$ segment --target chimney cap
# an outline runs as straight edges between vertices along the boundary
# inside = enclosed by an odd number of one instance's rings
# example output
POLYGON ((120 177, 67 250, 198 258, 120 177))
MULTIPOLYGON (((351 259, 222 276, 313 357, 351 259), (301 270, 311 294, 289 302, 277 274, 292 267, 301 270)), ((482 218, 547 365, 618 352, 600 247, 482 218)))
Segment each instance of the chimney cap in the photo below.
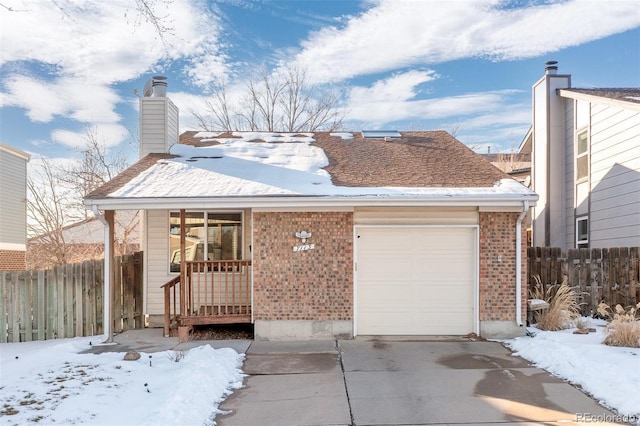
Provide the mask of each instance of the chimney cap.
POLYGON ((143 94, 144 97, 166 97, 167 89, 167 77, 162 75, 155 75, 150 78, 146 83, 144 87, 143 94))
POLYGON ((556 74, 558 68, 557 63, 558 65, 558 61, 552 60, 545 62, 545 72, 548 74, 556 74))

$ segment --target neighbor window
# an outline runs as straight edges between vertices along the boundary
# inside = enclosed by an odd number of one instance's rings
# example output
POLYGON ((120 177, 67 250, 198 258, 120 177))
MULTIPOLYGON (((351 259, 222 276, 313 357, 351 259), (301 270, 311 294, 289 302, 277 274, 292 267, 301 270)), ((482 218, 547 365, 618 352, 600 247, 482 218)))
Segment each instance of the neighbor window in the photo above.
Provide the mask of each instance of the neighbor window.
MULTIPOLYGON (((242 260, 242 213, 194 212, 186 212, 184 233, 186 242, 185 257, 186 261, 201 260, 242 260)), ((170 219, 169 235, 170 243, 170 272, 179 272, 181 259, 180 248, 180 237, 181 233, 179 212, 170 212, 170 219)))
POLYGON ((589 164, 588 133, 586 130, 579 133, 577 137, 576 148, 576 180, 579 181, 583 180, 587 178, 589 173, 589 164))
POLYGON ((580 217, 576 219, 576 248, 588 248, 589 239, 588 237, 589 233, 588 217, 580 217))

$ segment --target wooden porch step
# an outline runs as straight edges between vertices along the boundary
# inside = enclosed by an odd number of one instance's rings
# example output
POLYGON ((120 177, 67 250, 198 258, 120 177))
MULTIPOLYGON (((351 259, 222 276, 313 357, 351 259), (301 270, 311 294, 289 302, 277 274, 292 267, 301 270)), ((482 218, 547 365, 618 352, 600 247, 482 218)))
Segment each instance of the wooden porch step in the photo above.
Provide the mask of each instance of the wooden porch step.
POLYGON ((180 325, 205 325, 226 324, 230 324, 251 323, 251 314, 241 315, 234 315, 231 314, 227 315, 206 315, 188 316, 184 316, 180 318, 180 325))

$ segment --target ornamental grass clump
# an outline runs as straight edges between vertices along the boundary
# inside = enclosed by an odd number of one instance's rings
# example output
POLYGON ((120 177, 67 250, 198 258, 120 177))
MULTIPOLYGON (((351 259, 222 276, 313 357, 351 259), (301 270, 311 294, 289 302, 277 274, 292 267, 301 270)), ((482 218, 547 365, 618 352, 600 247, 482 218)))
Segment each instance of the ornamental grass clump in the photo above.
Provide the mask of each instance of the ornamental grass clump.
POLYGON ((579 294, 568 285, 566 279, 559 285, 550 286, 544 293, 539 289, 542 288, 539 277, 534 277, 538 284, 532 296, 537 299, 542 299, 549 303, 549 308, 536 315, 536 327, 541 330, 552 331, 564 330, 572 327, 576 319, 580 317, 579 301, 580 299, 579 294), (557 287, 557 291, 553 294, 553 289, 557 287))
POLYGON ((606 329, 606 336, 603 343, 610 346, 640 348, 640 303, 634 306, 630 306, 625 309, 619 304, 615 306, 615 313, 606 303, 600 303, 597 310, 598 314, 611 320, 606 329))

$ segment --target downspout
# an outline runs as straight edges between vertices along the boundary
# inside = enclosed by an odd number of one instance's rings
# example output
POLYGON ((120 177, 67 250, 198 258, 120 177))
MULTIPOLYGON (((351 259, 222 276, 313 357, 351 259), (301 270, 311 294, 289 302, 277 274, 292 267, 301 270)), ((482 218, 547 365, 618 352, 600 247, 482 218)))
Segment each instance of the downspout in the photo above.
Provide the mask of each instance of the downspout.
POLYGON ((516 224, 516 297, 516 323, 520 328, 524 325, 522 321, 522 299, 521 295, 522 289, 522 279, 521 275, 522 269, 522 257, 521 253, 522 241, 522 228, 522 222, 529 210, 529 201, 523 201, 523 210, 518 216, 516 224))
POLYGON ((103 304, 104 302, 103 317, 104 331, 106 335, 106 340, 102 343, 113 343, 113 334, 111 328, 111 299, 110 295, 111 277, 111 261, 108 248, 111 243, 110 238, 110 234, 109 223, 100 212, 97 205, 93 204, 92 209, 93 213, 104 226, 104 242, 105 246, 104 265, 104 273, 103 304))

